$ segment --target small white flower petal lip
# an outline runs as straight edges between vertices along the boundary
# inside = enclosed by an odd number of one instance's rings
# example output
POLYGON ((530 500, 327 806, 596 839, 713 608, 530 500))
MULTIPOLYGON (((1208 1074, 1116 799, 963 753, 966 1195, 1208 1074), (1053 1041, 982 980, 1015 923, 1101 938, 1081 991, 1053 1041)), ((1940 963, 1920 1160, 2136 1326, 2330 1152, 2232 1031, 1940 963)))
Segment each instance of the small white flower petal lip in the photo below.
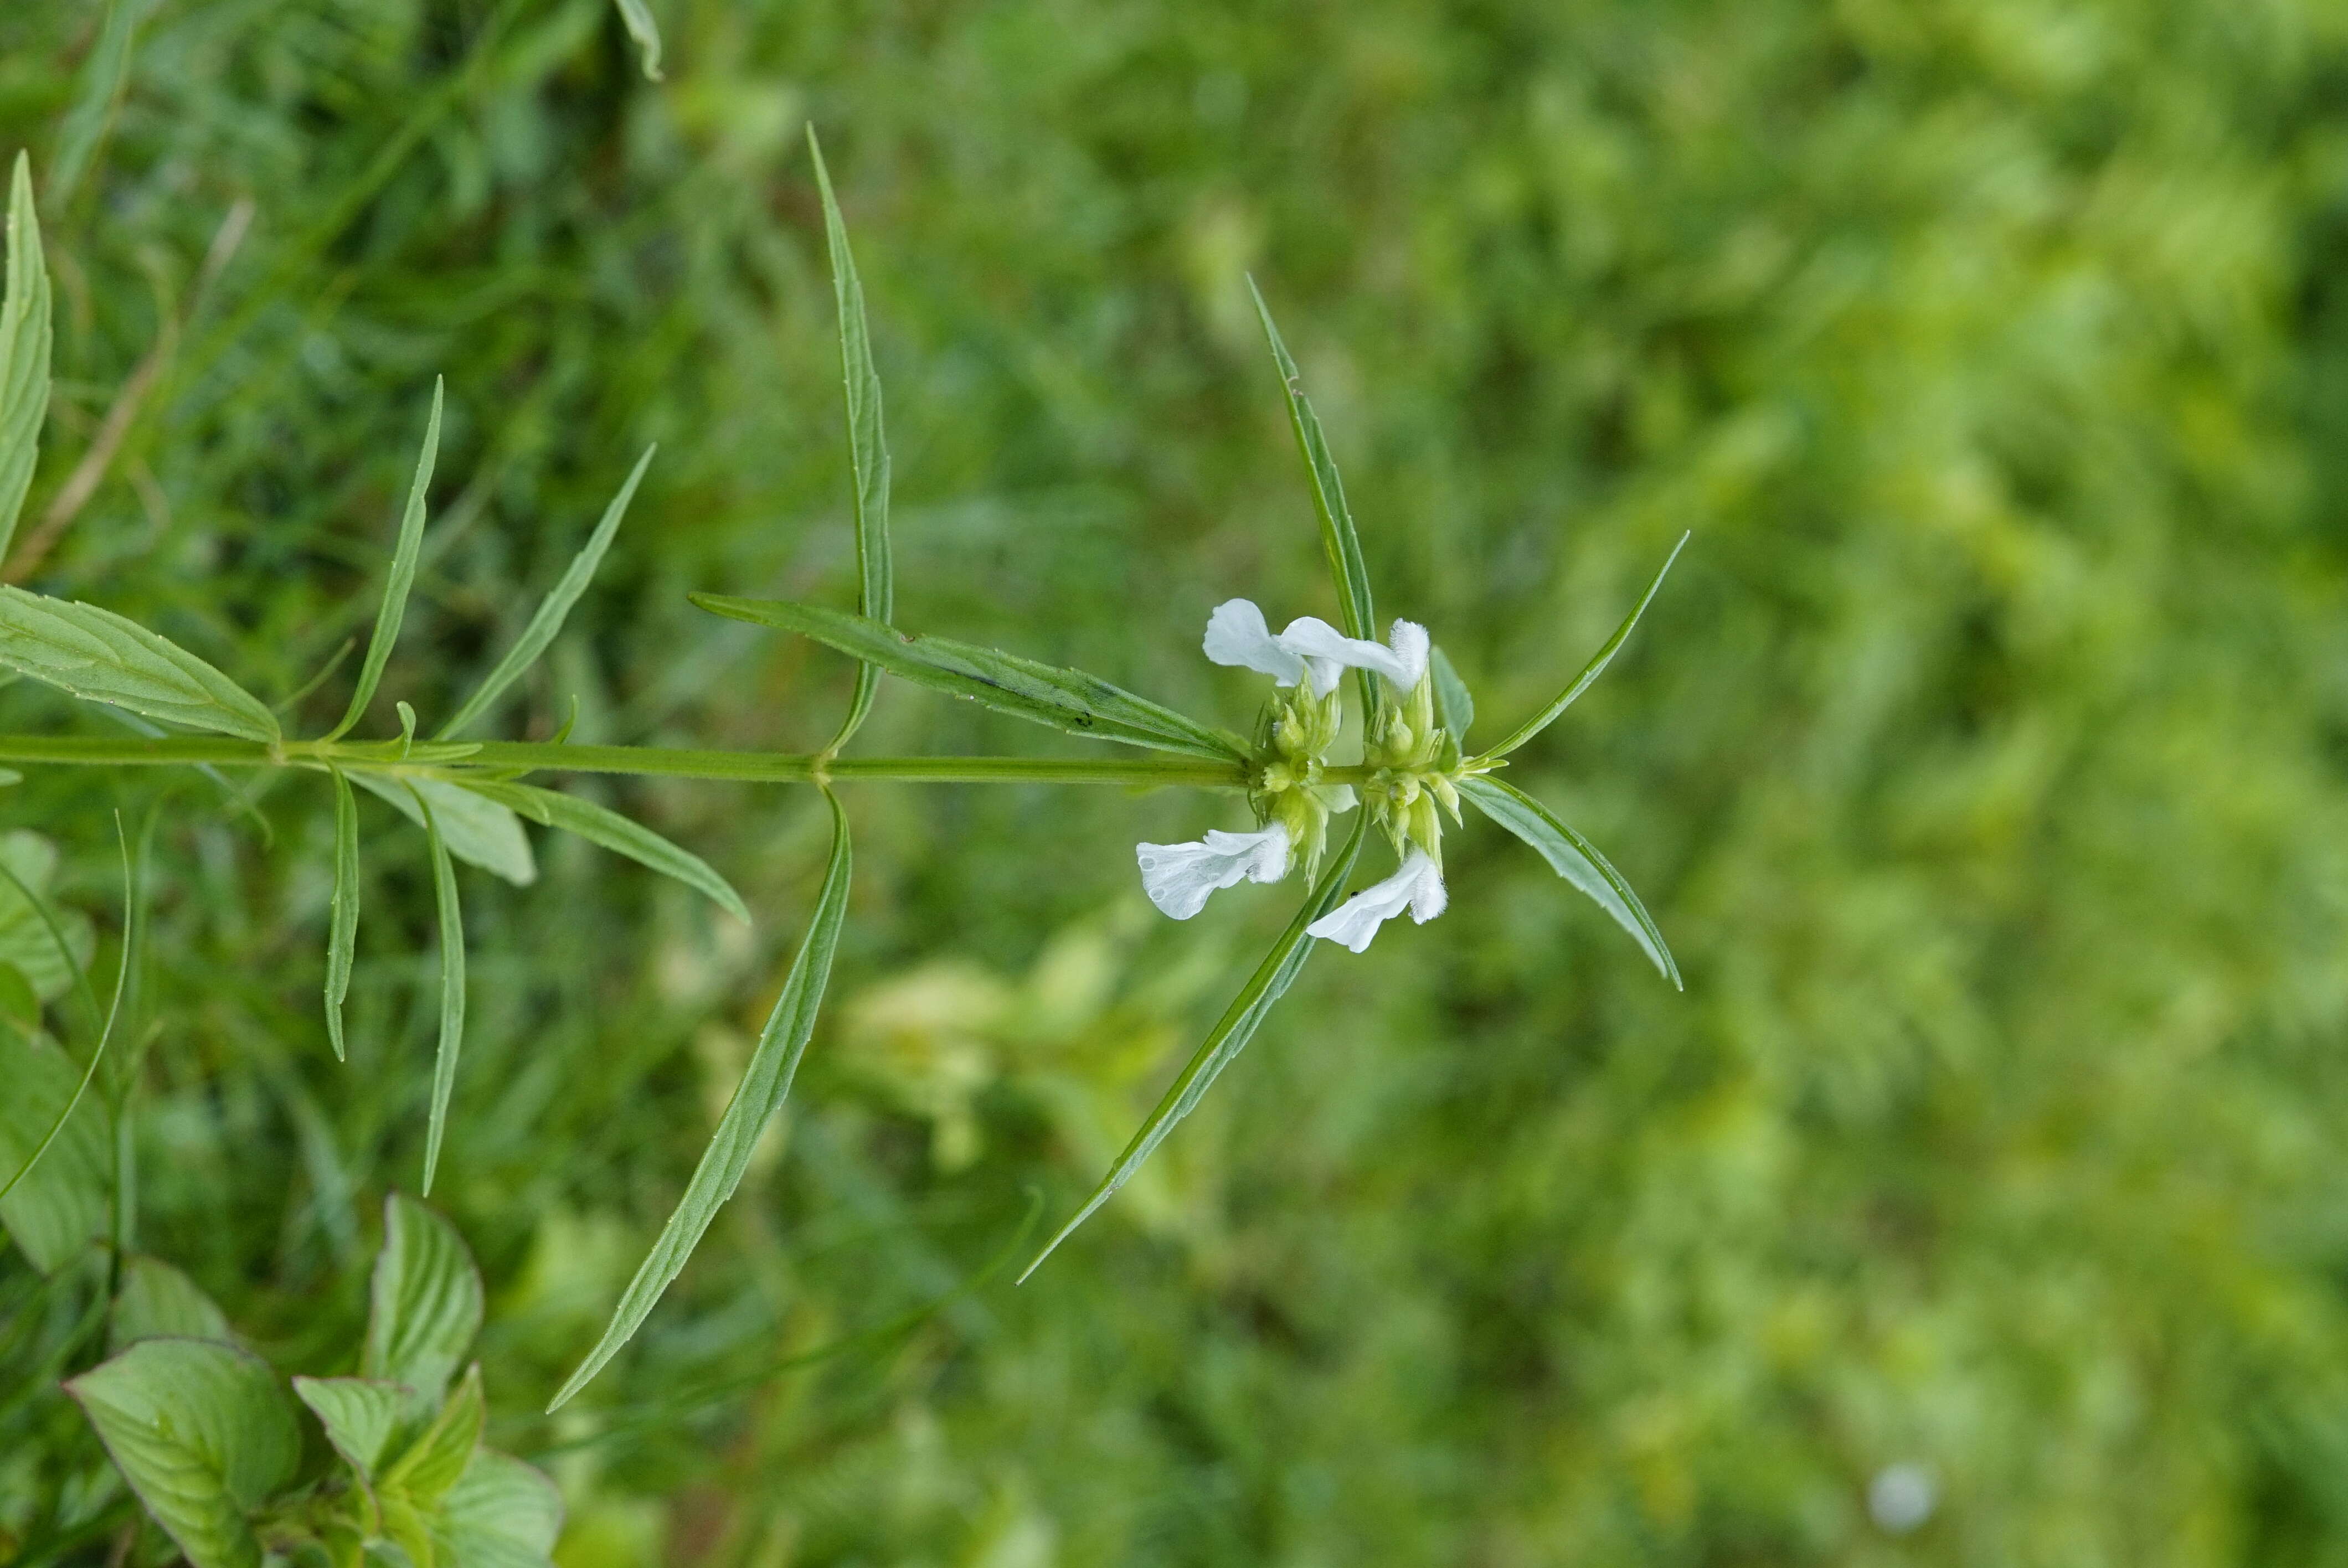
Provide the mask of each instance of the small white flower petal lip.
POLYGON ((1318 797, 1323 806, 1333 815, 1343 815, 1354 809, 1358 804, 1358 796, 1354 787, 1349 784, 1318 785, 1318 797))
POLYGON ((1353 897, 1343 906, 1306 927, 1310 936, 1342 944, 1356 954, 1364 952, 1384 922, 1408 908, 1416 923, 1423 924, 1444 912, 1448 896, 1439 868, 1423 850, 1412 849, 1394 875, 1353 897))
POLYGON ((1390 633, 1392 646, 1350 638, 1318 618, 1305 617, 1291 622, 1276 641, 1281 647, 1303 658, 1318 697, 1335 688, 1343 668, 1367 669, 1382 675, 1406 692, 1426 672, 1429 640, 1426 630, 1416 623, 1396 620, 1390 633))
POLYGON ((1161 911, 1176 919, 1188 919, 1200 912, 1212 892, 1232 886, 1243 879, 1262 883, 1278 882, 1287 874, 1291 845, 1286 827, 1277 822, 1260 831, 1236 834, 1210 830, 1202 841, 1169 845, 1140 843, 1136 849, 1146 894, 1161 911))
POLYGON ((1306 661, 1274 639, 1259 607, 1245 599, 1234 599, 1217 606, 1210 615, 1202 647, 1207 657, 1216 664, 1251 669, 1272 676, 1279 686, 1293 687, 1306 676, 1306 661))

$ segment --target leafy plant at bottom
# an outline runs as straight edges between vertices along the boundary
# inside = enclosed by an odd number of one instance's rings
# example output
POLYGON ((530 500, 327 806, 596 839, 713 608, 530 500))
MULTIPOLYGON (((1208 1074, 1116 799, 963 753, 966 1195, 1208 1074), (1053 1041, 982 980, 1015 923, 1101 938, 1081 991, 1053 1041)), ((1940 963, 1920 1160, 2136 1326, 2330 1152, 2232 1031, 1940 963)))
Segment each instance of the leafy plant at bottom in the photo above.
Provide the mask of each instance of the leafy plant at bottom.
POLYGON ((482 1320, 482 1286, 467 1247, 444 1218, 396 1194, 386 1202, 386 1237, 374 1268, 368 1324, 357 1375, 292 1379, 293 1391, 321 1424, 339 1474, 299 1477, 302 1446, 294 1407, 274 1370, 233 1341, 219 1311, 178 1271, 147 1258, 127 1267, 113 1307, 112 1358, 67 1384, 143 1506, 196 1568, 253 1568, 268 1553, 308 1558, 336 1568, 386 1563, 430 1568, 522 1568, 548 1562, 563 1517, 559 1493, 540 1471, 480 1443, 487 1409, 478 1364, 455 1375, 482 1320))

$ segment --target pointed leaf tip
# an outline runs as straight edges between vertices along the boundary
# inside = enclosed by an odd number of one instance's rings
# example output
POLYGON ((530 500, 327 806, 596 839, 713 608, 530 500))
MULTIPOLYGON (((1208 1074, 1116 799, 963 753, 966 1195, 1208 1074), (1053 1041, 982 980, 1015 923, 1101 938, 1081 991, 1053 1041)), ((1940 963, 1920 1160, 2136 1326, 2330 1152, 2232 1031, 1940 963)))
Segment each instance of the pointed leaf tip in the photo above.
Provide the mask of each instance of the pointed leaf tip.
POLYGON ((1056 1233, 1016 1278, 1023 1285, 1067 1237, 1112 1198, 1193 1109, 1221 1071, 1240 1054, 1276 1002, 1292 984, 1315 942, 1307 928, 1337 906, 1366 836, 1369 813, 1359 813, 1352 834, 1280 938, 1077 1213, 1056 1233))
POLYGON ((768 1120, 786 1099, 817 1020, 847 910, 852 860, 848 820, 837 798, 827 789, 824 794, 833 819, 835 842, 813 917, 748 1064, 681 1200, 625 1291, 602 1337, 547 1407, 550 1414, 569 1401, 623 1348, 683 1268, 720 1209, 736 1189, 768 1120))

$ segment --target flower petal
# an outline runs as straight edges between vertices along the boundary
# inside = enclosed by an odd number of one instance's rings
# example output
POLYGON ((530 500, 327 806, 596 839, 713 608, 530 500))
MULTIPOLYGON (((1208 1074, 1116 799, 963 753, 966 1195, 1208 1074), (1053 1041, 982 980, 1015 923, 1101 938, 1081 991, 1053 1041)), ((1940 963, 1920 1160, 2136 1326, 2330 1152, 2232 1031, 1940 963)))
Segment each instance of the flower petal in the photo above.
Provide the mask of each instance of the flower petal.
POLYGON ((1401 668, 1401 674, 1394 677, 1399 688, 1406 692, 1416 687, 1426 672, 1432 640, 1422 624, 1398 619, 1392 623, 1388 641, 1395 659, 1401 668))
POLYGON ((1357 954, 1365 951, 1381 925, 1407 907, 1419 924, 1440 915, 1448 897, 1437 866, 1422 851, 1413 849, 1394 875, 1354 896, 1344 904, 1306 928, 1310 936, 1340 943, 1357 954))
POLYGON ((1308 616, 1291 622, 1276 641, 1283 649, 1303 658, 1313 677, 1316 694, 1324 695, 1336 685, 1340 668, 1374 670, 1406 692, 1415 685, 1426 670, 1427 641, 1425 629, 1408 621, 1395 621, 1394 634, 1404 645, 1395 649, 1371 641, 1349 638, 1324 621, 1308 616))
POLYGON ((1235 834, 1210 830, 1202 841, 1169 845, 1144 843, 1136 847, 1146 894, 1161 911, 1176 919, 1188 919, 1200 912, 1211 893, 1243 881, 1275 882, 1287 874, 1290 854, 1288 831, 1276 822, 1260 832, 1235 834))
POLYGON ((1251 669, 1272 676, 1280 686, 1295 686, 1306 675, 1303 658, 1286 648, 1272 635, 1261 610, 1251 600, 1235 599, 1220 604, 1211 612, 1202 647, 1207 657, 1217 664, 1251 669))

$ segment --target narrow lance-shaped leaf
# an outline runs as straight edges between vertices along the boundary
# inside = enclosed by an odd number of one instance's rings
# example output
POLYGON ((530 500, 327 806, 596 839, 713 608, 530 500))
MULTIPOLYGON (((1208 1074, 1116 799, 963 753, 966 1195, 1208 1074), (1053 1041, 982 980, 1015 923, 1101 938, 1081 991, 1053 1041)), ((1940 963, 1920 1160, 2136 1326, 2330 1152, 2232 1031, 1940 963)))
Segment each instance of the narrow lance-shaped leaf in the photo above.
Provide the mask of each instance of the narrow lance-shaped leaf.
POLYGON ((801 633, 908 681, 1072 733, 1240 764, 1248 755, 1240 740, 1088 674, 950 639, 904 633, 865 617, 793 601, 748 600, 694 592, 688 596, 695 605, 723 616, 801 633))
MULTIPOLYGON (((1339 473, 1318 417, 1303 391, 1301 374, 1251 275, 1247 282, 1282 382, 1296 439, 1310 475, 1325 556, 1334 581, 1346 633, 1358 640, 1379 641, 1368 574, 1356 530, 1346 503, 1339 473)), ((1356 671, 1365 712, 1375 711, 1376 700, 1374 679, 1368 671, 1356 671)))
MULTIPOLYGON (((864 298, 844 223, 813 125, 808 126, 808 137, 822 201, 839 320, 849 443, 855 486, 854 510, 860 577, 860 612, 868 619, 886 623, 893 615, 893 573, 888 519, 891 465, 886 446, 881 387, 872 358, 864 298)), ((869 712, 878 680, 878 667, 860 663, 849 714, 828 749, 836 752, 854 735, 869 712)))
POLYGON ((360 868, 355 798, 347 778, 338 768, 332 774, 335 794, 334 886, 330 903, 330 922, 324 994, 330 1043, 338 1061, 346 1060, 343 1012, 353 968, 359 907, 360 868))
POLYGON ((52 318, 50 293, 26 155, 20 150, 13 165, 6 224, 7 252, 5 297, 0 297, 0 559, 5 557, 36 464, 39 438, 50 394, 52 318))
POLYGON ((0 664, 86 700, 104 702, 167 723, 263 743, 276 742, 282 731, 270 709, 208 662, 134 621, 93 605, 57 600, 9 586, 0 588, 0 664))
POLYGON ((1055 1235, 1019 1276, 1023 1283, 1057 1247, 1125 1184, 1196 1105, 1220 1072, 1240 1054, 1274 1005, 1292 985, 1316 941, 1306 929, 1337 905, 1366 836, 1368 815, 1359 815, 1352 834, 1280 938, 1077 1214, 1055 1235))
POLYGON ((589 801, 537 786, 483 781, 468 786, 473 791, 541 824, 572 833, 695 889, 746 923, 752 919, 746 905, 726 879, 705 861, 631 818, 589 801))
POLYGON ((741 1181, 766 1124, 785 1100, 814 1027, 847 909, 852 859, 848 822, 836 797, 824 791, 833 818, 834 840, 829 862, 809 927, 745 1072, 680 1202, 627 1288, 600 1341, 562 1386, 549 1406, 550 1412, 566 1403, 596 1375, 630 1339, 682 1268, 717 1213, 741 1181))
POLYGON ((424 823, 417 798, 431 804, 448 851, 458 859, 485 869, 517 886, 530 886, 537 876, 534 859, 521 825, 510 807, 448 779, 412 774, 390 777, 355 768, 348 774, 353 782, 387 802, 421 827, 424 823))
POLYGON ((616 0, 618 10, 626 30, 639 47, 644 73, 648 80, 661 81, 662 42, 656 23, 645 0, 616 0))
POLYGON ((1627 640, 1692 535, 1684 532, 1645 592, 1618 629, 1561 694, 1483 755, 1487 759, 1502 758, 1537 735, 1568 709, 1601 675, 1627 640))
POLYGON ((1684 989, 1680 973, 1659 928, 1627 881, 1587 839, 1556 817, 1538 801, 1501 781, 1488 777, 1461 779, 1457 792, 1490 819, 1534 847, 1560 876, 1600 905, 1638 942, 1657 968, 1677 989, 1684 989))
POLYGON ((595 529, 531 619, 511 649, 439 731, 437 739, 448 740, 489 709, 498 697, 542 654, 559 633, 571 609, 586 589, 613 538, 629 505, 657 448, 649 446, 601 518, 595 529))
POLYGON ((462 1041, 466 1000, 465 956, 461 916, 453 866, 430 804, 419 794, 417 803, 423 813, 436 896, 440 956, 440 994, 439 1024, 421 1189, 426 1195, 430 1194, 444 1135, 462 1041))
POLYGON ((399 631, 417 564, 426 518, 426 499, 437 459, 443 405, 443 384, 437 376, 427 429, 413 476, 388 577, 356 688, 345 715, 324 739, 336 740, 356 724, 372 701, 399 631))
POLYGON ((298 1430, 268 1366, 241 1349, 209 1340, 160 1338, 146 1340, 67 1384, 139 1499, 196 1568, 257 1568, 263 1554, 247 1515, 293 1478, 301 1448, 298 1430))

